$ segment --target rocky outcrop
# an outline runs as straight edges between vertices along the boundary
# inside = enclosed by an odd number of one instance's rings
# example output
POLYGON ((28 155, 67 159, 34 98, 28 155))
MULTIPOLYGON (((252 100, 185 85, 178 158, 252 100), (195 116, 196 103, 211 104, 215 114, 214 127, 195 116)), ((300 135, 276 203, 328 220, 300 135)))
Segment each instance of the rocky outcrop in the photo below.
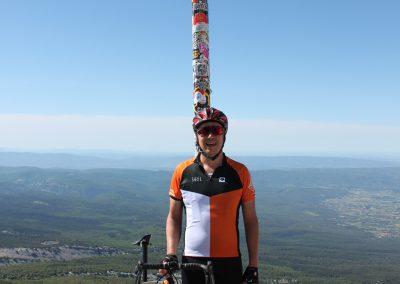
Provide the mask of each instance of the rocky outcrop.
POLYGON ((37 248, 0 248, 0 266, 9 265, 28 263, 38 261, 70 260, 89 257, 102 256, 113 256, 117 255, 126 254, 126 252, 118 249, 107 247, 95 247, 73 246, 58 246, 60 247, 37 248))

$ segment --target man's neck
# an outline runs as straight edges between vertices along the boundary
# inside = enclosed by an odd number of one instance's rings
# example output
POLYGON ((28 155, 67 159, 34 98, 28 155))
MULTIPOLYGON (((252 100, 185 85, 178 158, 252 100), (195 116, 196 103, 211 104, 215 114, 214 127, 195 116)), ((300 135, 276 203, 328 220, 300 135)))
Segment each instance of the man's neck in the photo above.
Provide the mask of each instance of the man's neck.
POLYGON ((212 160, 205 157, 204 155, 200 154, 200 160, 204 168, 208 173, 210 169, 212 172, 218 167, 222 165, 224 157, 224 155, 222 151, 215 160, 212 160))

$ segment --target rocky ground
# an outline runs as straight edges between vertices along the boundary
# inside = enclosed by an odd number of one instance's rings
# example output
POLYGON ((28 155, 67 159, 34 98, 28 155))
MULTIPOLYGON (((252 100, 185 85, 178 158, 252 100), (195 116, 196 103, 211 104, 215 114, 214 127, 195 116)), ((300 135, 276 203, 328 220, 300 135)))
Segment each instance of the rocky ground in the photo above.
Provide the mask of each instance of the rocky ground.
POLYGON ((40 261, 69 260, 77 259, 81 258, 99 256, 113 256, 117 255, 126 254, 124 251, 113 248, 107 247, 94 247, 72 246, 57 246, 59 247, 37 248, 0 248, 0 266, 18 264, 40 261))

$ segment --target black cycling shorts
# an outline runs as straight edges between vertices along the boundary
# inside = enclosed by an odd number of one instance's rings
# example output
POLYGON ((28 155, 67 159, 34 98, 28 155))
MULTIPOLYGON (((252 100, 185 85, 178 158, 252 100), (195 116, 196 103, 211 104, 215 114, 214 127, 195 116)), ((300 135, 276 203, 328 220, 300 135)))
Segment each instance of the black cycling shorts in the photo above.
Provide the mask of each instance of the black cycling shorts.
MULTIPOLYGON (((208 261, 212 261, 213 265, 213 269, 215 284, 242 284, 242 262, 240 257, 228 258, 216 258, 198 257, 194 257, 182 256, 182 263, 200 263, 206 265, 208 261)), ((205 277, 203 271, 193 270, 182 270, 182 284, 205 284, 205 277)))

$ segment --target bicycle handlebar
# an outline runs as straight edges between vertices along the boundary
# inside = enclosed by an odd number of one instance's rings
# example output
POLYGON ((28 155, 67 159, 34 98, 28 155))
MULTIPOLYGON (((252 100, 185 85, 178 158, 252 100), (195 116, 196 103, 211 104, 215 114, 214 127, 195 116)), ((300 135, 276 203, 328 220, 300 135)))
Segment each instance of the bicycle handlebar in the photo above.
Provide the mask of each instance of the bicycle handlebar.
POLYGON ((209 283, 214 284, 215 282, 213 272, 213 266, 211 261, 208 261, 206 265, 198 263, 187 263, 169 262, 164 264, 162 263, 144 263, 141 261, 139 261, 136 267, 137 271, 147 271, 147 269, 165 269, 169 271, 169 273, 173 273, 175 269, 176 270, 203 270, 206 282, 207 283, 209 283))
POLYGON ((139 261, 138 266, 142 269, 157 269, 178 270, 200 270, 207 271, 212 267, 212 263, 208 261, 207 265, 202 264, 198 263, 183 263, 171 262, 163 264, 164 263, 143 263, 139 261))

